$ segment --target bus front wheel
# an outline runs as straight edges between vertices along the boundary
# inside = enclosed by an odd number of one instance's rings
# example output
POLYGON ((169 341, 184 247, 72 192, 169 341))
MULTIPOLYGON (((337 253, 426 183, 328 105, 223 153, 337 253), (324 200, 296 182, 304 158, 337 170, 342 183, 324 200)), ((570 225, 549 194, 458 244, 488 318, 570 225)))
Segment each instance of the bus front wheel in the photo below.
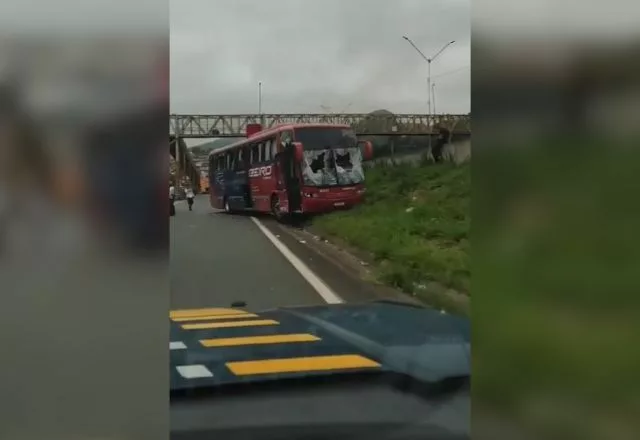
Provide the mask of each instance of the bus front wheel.
POLYGON ((271 212, 274 217, 279 221, 283 220, 283 216, 280 210, 280 204, 279 197, 275 194, 271 196, 271 212))

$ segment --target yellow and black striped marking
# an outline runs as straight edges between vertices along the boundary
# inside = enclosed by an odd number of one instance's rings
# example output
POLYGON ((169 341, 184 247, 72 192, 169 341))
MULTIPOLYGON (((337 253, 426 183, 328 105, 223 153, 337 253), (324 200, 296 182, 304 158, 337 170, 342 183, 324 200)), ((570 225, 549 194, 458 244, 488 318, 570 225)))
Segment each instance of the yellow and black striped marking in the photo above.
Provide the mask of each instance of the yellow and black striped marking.
POLYGON ((357 352, 354 347, 330 334, 318 334, 317 329, 312 331, 308 324, 284 312, 271 311, 258 314, 231 308, 204 308, 189 310, 170 311, 171 331, 171 345, 172 387, 188 386, 184 381, 203 380, 215 383, 234 382, 239 376, 248 378, 261 376, 303 373, 317 373, 382 368, 379 363, 357 352), (194 362, 194 357, 200 361, 194 362))
POLYGON ((228 362, 226 365, 235 375, 240 376, 269 374, 290 373, 312 372, 332 370, 339 370, 369 368, 376 368, 381 366, 378 363, 359 355, 335 355, 329 356, 304 357, 283 359, 273 359, 249 361, 237 362, 228 362))
POLYGON ((275 325, 279 324, 278 321, 267 319, 260 320, 231 321, 227 322, 204 322, 200 323, 186 324, 182 325, 182 329, 187 330, 194 330, 217 329, 221 328, 244 327, 260 326, 275 325))
POLYGON ((194 309, 170 311, 170 319, 175 322, 185 321, 183 320, 202 319, 219 318, 231 316, 241 316, 254 315, 241 309, 223 308, 203 308, 201 309, 194 309))
POLYGON ((258 315, 237 309, 217 308, 205 308, 201 309, 170 311, 170 318, 173 322, 182 323, 181 328, 185 330, 202 330, 222 328, 243 327, 274 325, 278 324, 276 320, 257 319, 258 315))
POLYGON ((234 346, 253 345, 276 344, 288 343, 309 342, 320 341, 319 337, 310 334, 306 334, 284 334, 264 336, 237 337, 231 338, 219 338, 199 340, 203 347, 223 347, 234 346))
POLYGON ((189 322, 198 321, 217 320, 234 319, 238 319, 257 318, 258 315, 250 313, 243 313, 241 314, 217 315, 194 316, 190 317, 182 317, 173 319, 174 322, 189 322))

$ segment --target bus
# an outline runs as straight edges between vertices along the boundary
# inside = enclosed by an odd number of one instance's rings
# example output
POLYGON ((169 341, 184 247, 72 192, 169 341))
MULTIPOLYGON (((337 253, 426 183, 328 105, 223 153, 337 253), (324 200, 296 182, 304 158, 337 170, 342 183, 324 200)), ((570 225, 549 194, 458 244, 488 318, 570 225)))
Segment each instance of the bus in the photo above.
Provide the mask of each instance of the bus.
POLYGON ((247 126, 247 138, 213 151, 209 155, 210 201, 211 207, 229 212, 253 211, 271 213, 278 219, 295 214, 316 214, 354 206, 361 202, 365 191, 363 161, 372 158, 372 143, 367 141, 359 142, 354 131, 349 125, 327 124, 284 124, 263 131, 258 123, 247 126))

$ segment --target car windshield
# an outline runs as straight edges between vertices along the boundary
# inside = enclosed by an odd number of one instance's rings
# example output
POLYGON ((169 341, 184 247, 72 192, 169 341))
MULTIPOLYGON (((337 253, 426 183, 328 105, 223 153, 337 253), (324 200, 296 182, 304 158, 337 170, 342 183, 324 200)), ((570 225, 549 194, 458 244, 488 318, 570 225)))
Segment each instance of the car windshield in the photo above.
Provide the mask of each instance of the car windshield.
POLYGON ((295 136, 297 141, 302 143, 304 150, 304 158, 302 166, 304 185, 309 186, 337 186, 358 184, 364 182, 364 174, 362 164, 362 153, 358 146, 357 139, 353 130, 348 128, 338 128, 311 127, 296 129, 295 136))

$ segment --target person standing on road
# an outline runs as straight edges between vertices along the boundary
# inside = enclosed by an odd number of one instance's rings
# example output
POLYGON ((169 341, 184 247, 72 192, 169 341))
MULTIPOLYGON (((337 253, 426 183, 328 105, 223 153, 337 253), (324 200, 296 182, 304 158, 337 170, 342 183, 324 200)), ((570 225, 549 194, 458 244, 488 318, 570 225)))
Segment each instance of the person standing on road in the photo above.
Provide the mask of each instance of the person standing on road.
POLYGON ((192 211, 192 209, 194 202, 194 197, 195 197, 193 189, 190 187, 187 189, 186 196, 189 208, 189 211, 192 211))
POLYGON ((175 189, 174 185, 170 185, 169 190, 169 194, 170 212, 170 216, 174 216, 175 214, 175 207, 174 203, 175 199, 175 189))

